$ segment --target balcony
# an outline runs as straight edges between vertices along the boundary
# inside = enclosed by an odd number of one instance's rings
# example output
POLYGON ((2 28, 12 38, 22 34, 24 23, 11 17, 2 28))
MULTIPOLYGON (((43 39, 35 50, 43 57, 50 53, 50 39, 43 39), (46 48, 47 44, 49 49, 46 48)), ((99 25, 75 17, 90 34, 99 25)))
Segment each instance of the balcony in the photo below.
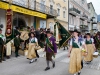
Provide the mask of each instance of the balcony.
POLYGON ((80 15, 80 11, 78 9, 74 8, 70 8, 69 11, 69 13, 76 16, 80 15))
POLYGON ((80 30, 83 31, 88 31, 88 26, 86 25, 80 25, 80 30))
POLYGON ((91 21, 90 17, 89 19, 88 17, 87 23, 90 23, 91 21))
POLYGON ((97 24, 97 22, 98 21, 94 20, 93 19, 92 24, 97 24))
MULTIPOLYGON (((40 3, 33 0, 12 0, 11 2, 12 4, 20 6, 28 9, 37 11, 42 13, 47 14, 47 17, 56 17, 57 15, 57 10, 56 10, 45 5, 40 3)), ((2 1, 6 2, 10 2, 7 0, 2 0, 2 1)))
POLYGON ((80 19, 84 20, 88 20, 88 16, 87 15, 83 13, 80 18, 80 19))
POLYGON ((34 3, 36 4, 35 10, 43 13, 47 14, 49 18, 51 16, 52 17, 56 17, 57 15, 57 10, 56 10, 45 5, 38 2, 34 3))

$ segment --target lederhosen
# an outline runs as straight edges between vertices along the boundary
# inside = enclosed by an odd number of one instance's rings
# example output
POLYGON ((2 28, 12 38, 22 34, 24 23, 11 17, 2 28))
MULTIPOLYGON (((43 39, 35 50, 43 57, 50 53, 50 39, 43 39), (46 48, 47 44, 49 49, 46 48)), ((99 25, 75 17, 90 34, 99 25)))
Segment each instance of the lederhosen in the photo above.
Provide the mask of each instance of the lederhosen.
POLYGON ((46 60, 51 61, 52 61, 52 56, 56 57, 54 55, 53 47, 51 47, 53 46, 49 47, 51 44, 49 38, 46 38, 46 60), (48 52, 48 48, 51 48, 52 50, 52 52, 48 52))

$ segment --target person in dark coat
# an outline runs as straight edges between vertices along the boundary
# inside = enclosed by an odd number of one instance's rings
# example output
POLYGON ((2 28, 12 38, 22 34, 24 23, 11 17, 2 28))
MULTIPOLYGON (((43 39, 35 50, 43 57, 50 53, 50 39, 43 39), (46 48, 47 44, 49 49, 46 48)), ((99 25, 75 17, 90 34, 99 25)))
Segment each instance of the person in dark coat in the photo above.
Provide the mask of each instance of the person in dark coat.
POLYGON ((40 37, 41 31, 40 33, 40 28, 37 28, 39 29, 35 31, 36 37, 38 40, 39 45, 40 43, 40 39, 41 35, 40 37))
POLYGON ((19 35, 21 34, 17 34, 14 40, 15 52, 15 57, 18 57, 20 55, 18 53, 20 44, 20 40, 19 35))
POLYGON ((52 66, 54 69, 55 65, 55 61, 51 58, 54 57, 55 57, 55 55, 57 52, 57 48, 56 41, 54 37, 50 31, 47 31, 46 45, 45 50, 46 51, 46 55, 47 67, 46 66, 45 71, 49 70, 50 69, 49 62, 50 61, 51 61, 53 65, 52 66))
POLYGON ((4 43, 3 39, 2 30, 0 28, 0 61, 1 63, 3 59, 4 61, 3 55, 4 57, 3 53, 4 55, 4 43))

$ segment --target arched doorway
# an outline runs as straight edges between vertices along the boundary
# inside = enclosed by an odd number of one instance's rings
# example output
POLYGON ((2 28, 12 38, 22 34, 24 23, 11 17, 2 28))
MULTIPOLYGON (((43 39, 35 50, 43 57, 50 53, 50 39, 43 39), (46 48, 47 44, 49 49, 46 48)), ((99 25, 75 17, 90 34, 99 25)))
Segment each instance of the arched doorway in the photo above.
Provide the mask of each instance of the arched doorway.
POLYGON ((25 20, 21 18, 14 18, 13 21, 13 26, 16 27, 20 27, 18 28, 22 29, 27 26, 25 20))

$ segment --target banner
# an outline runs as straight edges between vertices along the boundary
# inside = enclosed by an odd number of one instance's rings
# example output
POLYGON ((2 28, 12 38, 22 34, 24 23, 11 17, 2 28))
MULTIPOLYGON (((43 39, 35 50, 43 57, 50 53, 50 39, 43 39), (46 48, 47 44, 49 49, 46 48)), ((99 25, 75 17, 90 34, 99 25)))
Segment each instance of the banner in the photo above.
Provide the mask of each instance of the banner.
POLYGON ((59 48, 63 46, 63 45, 67 43, 68 39, 72 36, 71 35, 61 24, 57 21, 55 25, 54 26, 54 35, 56 39, 56 42, 59 44, 59 48))
POLYGON ((13 28, 12 23, 12 19, 13 13, 11 9, 7 9, 6 16, 6 34, 5 32, 6 38, 6 43, 7 43, 13 39, 14 38, 13 35, 13 31, 12 26, 13 28))

